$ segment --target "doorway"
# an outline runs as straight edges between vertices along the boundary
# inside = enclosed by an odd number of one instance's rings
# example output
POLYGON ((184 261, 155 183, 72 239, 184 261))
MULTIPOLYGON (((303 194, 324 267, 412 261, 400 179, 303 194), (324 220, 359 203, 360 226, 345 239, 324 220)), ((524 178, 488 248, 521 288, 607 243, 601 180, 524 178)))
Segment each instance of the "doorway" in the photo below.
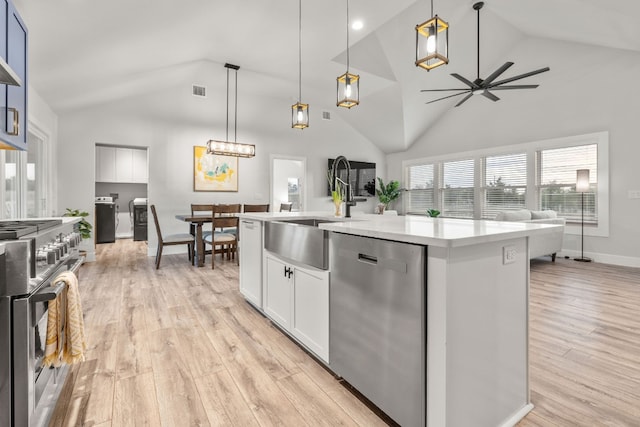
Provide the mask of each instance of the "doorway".
POLYGON ((292 211, 304 211, 306 204, 305 184, 306 168, 306 158, 302 157, 294 157, 288 156, 272 155, 271 160, 271 201, 272 211, 277 212, 282 203, 292 203, 292 211))

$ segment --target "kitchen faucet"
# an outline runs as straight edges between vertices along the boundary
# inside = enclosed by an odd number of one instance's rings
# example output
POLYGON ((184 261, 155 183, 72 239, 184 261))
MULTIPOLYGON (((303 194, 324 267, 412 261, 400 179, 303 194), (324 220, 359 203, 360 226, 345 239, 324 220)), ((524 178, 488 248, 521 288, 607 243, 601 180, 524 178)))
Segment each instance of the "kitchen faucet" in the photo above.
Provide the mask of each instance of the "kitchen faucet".
POLYGON ((336 191, 336 181, 340 181, 347 187, 345 203, 346 207, 345 212, 345 217, 350 219, 351 215, 350 210, 351 206, 356 206, 356 203, 353 197, 350 175, 351 168, 349 163, 345 156, 338 156, 334 161, 332 165, 331 176, 331 191, 336 191), (346 182, 340 179, 337 175, 337 171, 339 164, 339 162, 343 162, 345 164, 347 173, 346 182))

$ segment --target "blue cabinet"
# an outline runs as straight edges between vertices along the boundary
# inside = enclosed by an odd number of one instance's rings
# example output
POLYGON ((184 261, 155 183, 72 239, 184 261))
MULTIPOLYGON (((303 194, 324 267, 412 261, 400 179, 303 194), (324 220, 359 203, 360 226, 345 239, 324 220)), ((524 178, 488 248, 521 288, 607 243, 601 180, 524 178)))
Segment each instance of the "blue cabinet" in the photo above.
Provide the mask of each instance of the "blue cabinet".
POLYGON ((23 150, 27 150, 27 59, 27 28, 10 0, 0 0, 0 55, 21 81, 21 86, 0 84, 0 148, 23 150))

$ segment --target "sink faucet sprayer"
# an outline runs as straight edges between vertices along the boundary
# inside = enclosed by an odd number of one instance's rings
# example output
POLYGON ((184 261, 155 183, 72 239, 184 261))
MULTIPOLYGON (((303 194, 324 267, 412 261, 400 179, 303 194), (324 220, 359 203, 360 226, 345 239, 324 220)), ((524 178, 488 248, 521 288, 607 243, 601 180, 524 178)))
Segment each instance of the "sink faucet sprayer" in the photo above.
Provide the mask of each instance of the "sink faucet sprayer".
POLYGON ((351 218, 350 210, 351 206, 356 206, 356 203, 353 198, 353 194, 352 189, 350 175, 350 165, 346 157, 342 156, 338 156, 334 161, 332 165, 331 176, 331 191, 335 191, 336 187, 336 181, 340 181, 344 185, 347 187, 345 203, 346 207, 345 212, 345 218, 351 218), (346 182, 345 182, 337 176, 337 172, 338 166, 341 161, 345 164, 347 173, 346 182))

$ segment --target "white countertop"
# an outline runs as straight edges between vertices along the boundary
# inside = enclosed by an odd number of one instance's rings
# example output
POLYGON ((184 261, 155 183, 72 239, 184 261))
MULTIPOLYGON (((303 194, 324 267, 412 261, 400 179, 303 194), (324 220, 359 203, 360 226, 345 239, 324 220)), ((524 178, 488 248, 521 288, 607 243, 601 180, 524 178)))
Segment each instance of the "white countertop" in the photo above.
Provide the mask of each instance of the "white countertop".
POLYGON ((456 247, 542 234, 555 232, 563 225, 517 222, 503 222, 488 220, 477 220, 442 218, 432 218, 420 216, 400 216, 365 214, 358 214, 351 218, 336 217, 326 212, 272 212, 268 213, 252 213, 240 214, 240 218, 267 221, 291 218, 315 218, 334 219, 335 222, 321 223, 318 228, 330 231, 354 235, 411 243, 444 247, 456 247))

